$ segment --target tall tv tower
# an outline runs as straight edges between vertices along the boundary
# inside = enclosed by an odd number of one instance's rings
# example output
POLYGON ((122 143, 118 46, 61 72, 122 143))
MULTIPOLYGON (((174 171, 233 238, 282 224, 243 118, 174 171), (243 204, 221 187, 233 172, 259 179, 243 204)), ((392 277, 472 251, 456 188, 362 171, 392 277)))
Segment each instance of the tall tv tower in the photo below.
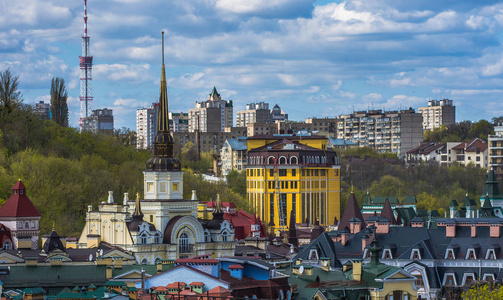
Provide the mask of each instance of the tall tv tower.
POLYGON ((82 56, 79 56, 80 68, 80 97, 79 97, 81 105, 80 116, 79 121, 80 131, 84 130, 83 129, 83 119, 89 117, 91 114, 91 106, 93 98, 92 95, 92 64, 93 58, 90 54, 90 38, 87 33, 87 0, 84 0, 84 34, 82 37, 82 56))

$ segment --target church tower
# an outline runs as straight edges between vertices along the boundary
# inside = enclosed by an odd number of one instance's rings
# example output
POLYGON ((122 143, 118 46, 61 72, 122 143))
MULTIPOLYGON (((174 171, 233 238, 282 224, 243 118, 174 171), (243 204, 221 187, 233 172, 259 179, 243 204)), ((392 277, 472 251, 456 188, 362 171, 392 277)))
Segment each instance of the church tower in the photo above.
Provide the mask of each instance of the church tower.
MULTIPOLYGON (((193 215, 197 216, 197 201, 183 200, 183 173, 179 159, 174 157, 174 153, 173 148, 174 144, 169 125, 168 101, 165 66, 164 63, 164 32, 162 35, 162 69, 160 86, 159 107, 159 114, 157 128, 157 134, 154 141, 154 156, 147 161, 144 173, 144 199, 142 205, 142 210, 144 214, 144 220, 154 224, 159 230, 163 231, 171 218, 178 215, 193 215)), ((135 204, 131 204, 130 210, 135 210, 135 204)))

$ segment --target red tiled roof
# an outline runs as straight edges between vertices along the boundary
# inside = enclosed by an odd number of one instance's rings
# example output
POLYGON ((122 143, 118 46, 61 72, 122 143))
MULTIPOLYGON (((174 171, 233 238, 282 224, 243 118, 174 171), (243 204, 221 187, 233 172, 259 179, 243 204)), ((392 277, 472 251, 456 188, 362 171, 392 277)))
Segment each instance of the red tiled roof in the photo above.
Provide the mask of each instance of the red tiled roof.
POLYGON ((178 289, 179 287, 181 288, 186 286, 187 285, 183 282, 173 282, 175 283, 171 283, 167 285, 166 286, 167 289, 178 289))
POLYGON ((200 282, 193 282, 188 285, 190 286, 204 286, 204 283, 200 282))
POLYGON ((37 209, 26 195, 26 189, 23 183, 19 180, 13 188, 13 194, 0 209, 0 217, 39 217, 41 216, 37 209))
POLYGON ((182 291, 181 290, 180 295, 196 295, 198 294, 194 292, 187 289, 182 291))
POLYGON ((227 268, 232 269, 243 269, 244 267, 238 264, 234 264, 232 265, 231 265, 227 268))
POLYGON ((208 291, 209 295, 210 294, 225 293, 230 291, 225 288, 221 286, 218 286, 208 291))
MULTIPOLYGON (((221 206, 225 208, 229 207, 230 208, 236 208, 236 207, 235 203, 231 202, 221 202, 221 206)), ((216 207, 215 206, 216 201, 208 201, 207 203, 207 207, 210 208, 216 207)))
POLYGON ((160 292, 167 291, 167 288, 163 286, 158 286, 160 287, 155 288, 155 292, 156 291, 160 292))

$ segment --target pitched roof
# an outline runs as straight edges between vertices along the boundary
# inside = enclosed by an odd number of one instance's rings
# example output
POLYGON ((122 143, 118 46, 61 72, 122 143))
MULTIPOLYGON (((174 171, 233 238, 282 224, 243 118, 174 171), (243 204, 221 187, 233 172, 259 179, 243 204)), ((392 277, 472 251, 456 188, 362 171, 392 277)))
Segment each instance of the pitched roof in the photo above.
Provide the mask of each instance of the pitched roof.
POLYGON ((20 179, 13 188, 13 194, 0 209, 0 217, 39 217, 41 216, 37 209, 26 195, 26 188, 20 179))
POLYGON ((325 231, 320 236, 309 244, 302 248, 298 253, 296 257, 304 260, 309 260, 310 250, 317 250, 318 257, 325 257, 330 258, 330 265, 335 268, 339 268, 342 267, 341 262, 337 259, 336 250, 334 243, 330 237, 325 231))
POLYGON ((495 169, 491 169, 488 173, 488 175, 487 179, 485 183, 483 194, 481 198, 486 196, 484 195, 489 195, 489 198, 494 200, 495 199, 499 199, 503 200, 503 196, 501 192, 499 187, 499 183, 495 175, 494 170, 495 169))
MULTIPOLYGON (((363 221, 364 220, 356 199, 354 193, 351 193, 347 204, 341 217, 341 219, 339 225, 338 230, 342 230, 346 228, 350 229, 350 226, 349 221, 353 218, 357 218, 363 221)), ((366 228, 364 222, 362 222, 360 226, 360 229, 366 228)))
POLYGON ((381 212, 381 216, 387 218, 390 222, 391 225, 396 225, 396 220, 392 211, 390 202, 388 198, 386 198, 384 203, 383 208, 381 212))

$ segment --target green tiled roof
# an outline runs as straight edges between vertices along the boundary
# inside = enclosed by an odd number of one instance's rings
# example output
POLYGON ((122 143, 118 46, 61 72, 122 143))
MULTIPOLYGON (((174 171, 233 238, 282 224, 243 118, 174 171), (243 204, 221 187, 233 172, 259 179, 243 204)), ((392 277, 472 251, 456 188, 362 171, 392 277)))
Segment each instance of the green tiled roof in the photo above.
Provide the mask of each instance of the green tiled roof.
POLYGON ((384 205, 384 203, 387 197, 389 200, 390 204, 399 204, 398 198, 395 196, 374 196, 372 199, 370 204, 372 205, 373 204, 384 205))
POLYGON ((126 283, 122 281, 109 281, 105 283, 104 286, 126 286, 126 283))
POLYGON ((415 196, 408 196, 404 197, 402 204, 403 203, 404 204, 417 204, 417 201, 415 196))

